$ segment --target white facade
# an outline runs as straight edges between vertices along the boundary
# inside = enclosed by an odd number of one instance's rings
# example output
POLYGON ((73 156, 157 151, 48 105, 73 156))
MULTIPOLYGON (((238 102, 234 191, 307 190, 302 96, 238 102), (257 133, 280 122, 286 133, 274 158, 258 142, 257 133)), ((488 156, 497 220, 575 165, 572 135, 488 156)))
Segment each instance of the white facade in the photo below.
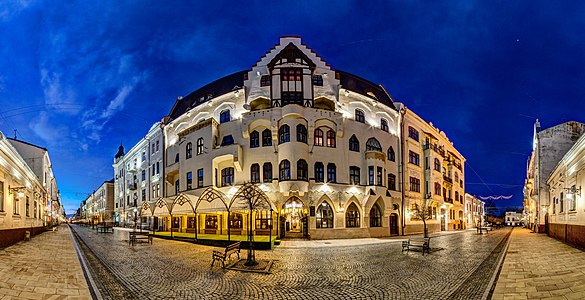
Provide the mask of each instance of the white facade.
POLYGON ((467 225, 466 228, 471 228, 481 226, 485 220, 485 211, 484 209, 485 203, 477 198, 476 196, 466 193, 465 194, 465 221, 467 225))
MULTIPOLYGON (((46 201, 49 197, 42 182, 13 145, 12 142, 0 132, 0 230, 7 229, 40 227, 44 226, 48 223, 46 201)), ((0 238, 2 234, 0 231, 0 238)))
POLYGON ((520 214, 516 212, 506 212, 505 215, 505 225, 508 226, 516 226, 520 225, 521 219, 521 214, 520 214))
POLYGON ((83 201, 80 206, 80 211, 83 211, 83 221, 92 224, 97 224, 105 222, 114 222, 114 179, 109 181, 106 181, 83 201))
POLYGON ((163 196, 164 183, 162 177, 164 170, 163 162, 164 142, 162 135, 161 122, 156 122, 150 129, 144 138, 134 145, 129 151, 125 153, 122 146, 117 156, 114 161, 114 221, 124 225, 133 224, 134 220, 140 217, 138 210, 144 201, 150 203, 163 196))

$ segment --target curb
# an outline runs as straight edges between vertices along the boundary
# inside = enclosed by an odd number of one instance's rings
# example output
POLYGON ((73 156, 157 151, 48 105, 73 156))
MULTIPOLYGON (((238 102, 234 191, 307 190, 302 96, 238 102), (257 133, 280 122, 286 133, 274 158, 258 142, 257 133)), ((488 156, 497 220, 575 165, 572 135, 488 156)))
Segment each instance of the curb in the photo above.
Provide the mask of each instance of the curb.
POLYGON ((80 250, 78 244, 69 224, 67 229, 69 229, 74 246, 79 260, 85 277, 88 284, 88 286, 91 295, 94 300, 104 300, 91 274, 87 265, 86 258, 80 250))
POLYGON ((495 288, 496 283, 502 268, 504 260, 506 256, 509 245, 511 241, 511 237, 514 229, 513 227, 507 239, 506 244, 501 254, 498 262, 497 267, 492 276, 489 283, 488 282, 488 287, 484 293, 481 299, 484 300, 490 299, 492 295, 495 288))

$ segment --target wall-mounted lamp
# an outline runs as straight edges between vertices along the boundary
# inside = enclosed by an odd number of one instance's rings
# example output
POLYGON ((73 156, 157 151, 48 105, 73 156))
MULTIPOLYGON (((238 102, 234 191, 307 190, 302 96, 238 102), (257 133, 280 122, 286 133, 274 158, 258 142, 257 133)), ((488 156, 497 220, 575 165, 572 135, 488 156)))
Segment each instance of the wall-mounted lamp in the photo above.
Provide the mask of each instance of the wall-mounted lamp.
POLYGON ((566 192, 566 194, 571 194, 579 196, 581 195, 581 187, 577 188, 576 187, 574 184, 572 187, 568 188, 564 188, 564 189, 566 192))

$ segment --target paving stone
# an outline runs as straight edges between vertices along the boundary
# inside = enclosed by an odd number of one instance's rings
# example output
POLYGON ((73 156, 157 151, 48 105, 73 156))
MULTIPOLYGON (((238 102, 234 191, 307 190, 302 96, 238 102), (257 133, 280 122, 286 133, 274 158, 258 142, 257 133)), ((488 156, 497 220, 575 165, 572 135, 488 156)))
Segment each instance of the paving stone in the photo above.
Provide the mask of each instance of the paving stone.
MULTIPOLYGON (((431 246, 443 249, 424 256, 419 252, 401 253, 401 239, 389 239, 381 243, 369 243, 362 245, 339 243, 335 246, 285 247, 256 252, 257 259, 274 260, 271 274, 263 274, 229 271, 216 267, 210 268, 212 251, 220 248, 169 240, 155 239, 152 245, 140 244, 133 247, 127 244, 127 231, 115 230, 114 234, 99 234, 84 227, 74 225, 73 228, 91 267, 91 271, 104 299, 316 299, 416 299, 458 299, 457 295, 464 292, 466 296, 459 299, 476 299, 481 298, 496 267, 498 257, 503 248, 504 241, 510 231, 506 228, 482 235, 469 231, 433 237, 431 246)), ((242 258, 247 252, 242 250, 242 258)))

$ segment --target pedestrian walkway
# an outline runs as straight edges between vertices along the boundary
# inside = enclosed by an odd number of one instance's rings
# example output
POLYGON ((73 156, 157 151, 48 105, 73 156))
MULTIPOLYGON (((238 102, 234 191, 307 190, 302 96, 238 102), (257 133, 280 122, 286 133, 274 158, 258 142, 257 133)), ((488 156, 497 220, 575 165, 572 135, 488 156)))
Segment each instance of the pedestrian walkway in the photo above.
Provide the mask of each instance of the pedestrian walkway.
POLYGON ((92 299, 79 261, 73 243, 71 234, 68 226, 62 224, 57 231, 46 232, 33 237, 31 241, 19 243, 0 251, 0 299, 92 299))
POLYGON ((503 299, 585 299, 585 252, 558 241, 545 235, 533 233, 526 229, 516 228, 512 233, 508 250, 492 298, 496 300, 503 299))

